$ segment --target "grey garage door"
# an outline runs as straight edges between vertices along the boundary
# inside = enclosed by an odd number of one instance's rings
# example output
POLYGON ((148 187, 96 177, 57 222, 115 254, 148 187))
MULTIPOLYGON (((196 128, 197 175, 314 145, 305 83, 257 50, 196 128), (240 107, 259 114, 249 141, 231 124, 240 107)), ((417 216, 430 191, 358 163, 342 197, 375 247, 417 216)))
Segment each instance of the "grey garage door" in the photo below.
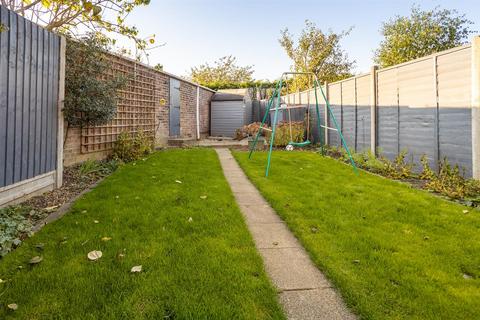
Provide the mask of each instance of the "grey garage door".
POLYGON ((235 130, 242 127, 244 124, 244 113, 245 107, 242 101, 212 101, 211 106, 211 135, 213 136, 234 137, 235 130))

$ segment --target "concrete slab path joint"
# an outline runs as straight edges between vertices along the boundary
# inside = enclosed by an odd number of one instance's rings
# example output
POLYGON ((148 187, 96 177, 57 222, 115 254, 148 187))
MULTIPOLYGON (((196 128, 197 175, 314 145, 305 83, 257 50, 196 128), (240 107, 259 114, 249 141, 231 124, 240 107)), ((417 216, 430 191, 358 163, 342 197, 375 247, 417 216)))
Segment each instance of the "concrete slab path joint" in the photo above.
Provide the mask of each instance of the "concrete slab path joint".
POLYGON ((256 245, 263 259, 267 273, 279 292, 280 299, 288 319, 304 320, 309 319, 321 320, 326 319, 330 320, 337 319, 356 319, 356 316, 347 309, 341 297, 321 272, 315 267, 305 250, 283 222, 245 175, 228 149, 224 148, 216 149, 226 178, 245 219, 256 245))

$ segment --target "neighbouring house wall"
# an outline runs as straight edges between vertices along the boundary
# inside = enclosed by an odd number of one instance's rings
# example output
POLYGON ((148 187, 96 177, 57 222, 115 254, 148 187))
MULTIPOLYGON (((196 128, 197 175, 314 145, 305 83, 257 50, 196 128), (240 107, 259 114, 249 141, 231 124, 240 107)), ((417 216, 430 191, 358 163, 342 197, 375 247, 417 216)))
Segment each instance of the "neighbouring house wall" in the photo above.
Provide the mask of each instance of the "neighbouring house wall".
MULTIPOLYGON (((64 165, 70 165, 90 159, 102 159, 108 157, 119 134, 124 131, 132 133, 140 130, 154 137, 156 146, 163 146, 167 144, 169 134, 170 78, 180 80, 180 134, 182 138, 196 138, 196 121, 197 85, 170 74, 156 70, 148 66, 118 55, 108 54, 113 67, 105 77, 111 77, 115 75, 121 75, 128 79, 126 87, 119 91, 119 98, 116 118, 106 125, 86 128, 69 128, 65 143, 65 150, 64 165)), ((199 121, 201 134, 207 135, 209 130, 209 111, 210 101, 214 91, 200 86, 200 94, 199 121)))
MULTIPOLYGON (((326 85, 322 87, 330 103, 332 111, 350 149, 358 152, 369 150, 393 159, 398 153, 404 150, 408 151, 407 159, 417 164, 416 169, 421 170, 420 157, 426 155, 432 167, 437 169, 439 160, 445 157, 453 164, 457 164, 465 169, 467 176, 480 177, 480 116, 474 117, 476 110, 480 110, 480 48, 480 37, 474 37, 473 44, 455 48, 384 69, 372 68, 371 72, 326 85)), ((314 114, 315 97, 314 89, 299 93, 291 93, 282 99, 298 105, 313 104, 310 115, 314 114)), ((327 137, 327 144, 334 146, 341 146, 341 139, 336 131, 322 130, 322 135, 327 137)), ((255 102, 254 119, 259 122, 264 115, 266 101, 255 102)), ((325 104, 323 98, 319 98, 321 123, 324 124, 325 114, 325 104)), ((315 118, 311 126, 315 141, 320 141, 315 118)), ((295 120, 304 120, 305 109, 296 109, 301 111, 295 116, 295 120)), ((328 114, 327 126, 334 127, 332 116, 328 114)), ((321 93, 317 89, 317 94, 321 97, 321 93)))
POLYGON ((0 25, 7 27, 0 34, 0 206, 18 201, 23 198, 51 189, 62 184, 62 169, 58 159, 63 154, 57 136, 62 133, 63 123, 58 121, 61 116, 59 102, 63 100, 65 48, 63 38, 40 27, 0 5, 0 25))

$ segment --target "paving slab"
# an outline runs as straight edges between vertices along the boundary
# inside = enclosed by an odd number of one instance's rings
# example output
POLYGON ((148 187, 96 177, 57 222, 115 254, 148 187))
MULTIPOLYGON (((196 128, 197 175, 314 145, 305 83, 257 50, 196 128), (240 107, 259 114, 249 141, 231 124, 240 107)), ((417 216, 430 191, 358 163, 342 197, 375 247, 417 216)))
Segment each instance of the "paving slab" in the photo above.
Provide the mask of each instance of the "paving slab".
POLYGON ((277 249, 258 249, 264 260, 266 269, 273 282, 280 291, 287 290, 302 290, 320 288, 327 288, 332 286, 312 263, 303 248, 279 248, 277 249))
POLYGON ((283 222, 280 221, 275 223, 259 224, 250 224, 250 231, 255 241, 257 248, 262 249, 285 248, 301 248, 301 245, 288 229, 283 222))
POLYGON ((280 300, 289 319, 356 319, 355 315, 346 308, 340 295, 333 289, 331 284, 312 262, 304 249, 285 224, 242 171, 228 149, 218 148, 216 150, 226 178, 248 226, 257 247, 263 259, 266 271, 272 282, 278 288, 280 300))
POLYGON ((320 289, 297 291, 285 291, 280 294, 280 300, 287 314, 288 319, 295 320, 344 320, 342 319, 353 320, 357 318, 345 307, 334 289, 327 288, 325 289, 320 289))
POLYGON ((278 223, 283 222, 278 215, 276 215, 269 205, 263 204, 256 205, 248 204, 239 204, 240 209, 244 215, 249 225, 259 224, 278 223))

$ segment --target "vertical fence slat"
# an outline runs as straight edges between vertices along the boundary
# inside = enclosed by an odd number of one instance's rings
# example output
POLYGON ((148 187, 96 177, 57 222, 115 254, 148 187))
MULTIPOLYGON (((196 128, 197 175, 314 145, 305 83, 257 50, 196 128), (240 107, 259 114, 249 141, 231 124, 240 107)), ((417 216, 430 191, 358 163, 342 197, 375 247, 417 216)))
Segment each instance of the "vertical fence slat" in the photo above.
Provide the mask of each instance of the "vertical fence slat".
POLYGON ((14 178, 13 183, 21 181, 22 159, 22 144, 23 120, 22 122, 23 114, 23 80, 25 39, 24 20, 17 17, 17 34, 16 32, 17 44, 16 69, 15 98, 14 109, 15 116, 14 133, 13 142, 14 140, 14 163, 13 167, 14 171, 14 178))
POLYGON ((53 88, 55 83, 53 73, 53 66, 55 62, 53 50, 54 50, 54 35, 49 33, 48 42, 48 74, 47 102, 47 107, 46 134, 46 166, 45 171, 50 171, 54 169, 52 153, 52 147, 53 143, 52 139, 56 139, 55 138, 52 133, 53 129, 53 121, 52 117, 54 114, 54 98, 53 96, 54 92, 53 88))
POLYGON ((44 172, 46 171, 47 149, 47 128, 48 96, 48 71, 49 63, 48 65, 49 47, 48 43, 49 39, 49 33, 45 30, 42 29, 43 35, 43 56, 42 79, 42 91, 41 95, 42 99, 41 116, 41 149, 40 153, 41 155, 40 159, 41 163, 41 171, 44 172))
POLYGON ((21 147, 22 151, 21 166, 21 180, 27 179, 28 175, 28 167, 29 147, 28 136, 29 138, 30 108, 30 78, 31 56, 31 24, 26 18, 23 22, 24 26, 24 56, 23 79, 23 91, 22 124, 21 147))
POLYGON ((38 49, 37 54, 37 65, 36 74, 37 78, 36 83, 36 108, 35 117, 36 121, 35 130, 35 162, 34 160, 35 167, 34 176, 40 174, 42 169, 41 165, 42 163, 41 159, 42 145, 42 98, 43 76, 43 64, 44 48, 43 44, 44 40, 44 34, 41 28, 37 27, 38 36, 37 41, 37 45, 38 49))
POLYGON ((38 30, 37 26, 30 22, 31 34, 31 57, 30 78, 30 84, 29 88, 30 92, 29 99, 30 99, 29 108, 29 121, 28 144, 28 174, 27 178, 31 178, 34 176, 35 146, 36 114, 36 97, 37 79, 36 74, 38 66, 38 52, 37 48, 38 34, 38 30))
POLYGON ((17 45, 16 41, 17 27, 17 16, 9 11, 9 49, 8 56, 9 54, 8 63, 8 78, 7 119, 6 130, 7 128, 6 163, 6 167, 5 171, 6 177, 6 185, 12 184, 14 180, 15 142, 14 138, 15 130, 15 103, 16 95, 15 97, 16 87, 16 65, 17 45))
MULTIPOLYGON (((9 34, 8 31, 0 32, 0 188, 6 185, 5 175, 6 173, 6 162, 7 130, 7 102, 8 96, 6 88, 8 88, 8 54, 9 50, 8 43, 8 38, 9 34)), ((9 23, 8 12, 6 8, 0 6, 0 24, 7 27, 9 23)))

